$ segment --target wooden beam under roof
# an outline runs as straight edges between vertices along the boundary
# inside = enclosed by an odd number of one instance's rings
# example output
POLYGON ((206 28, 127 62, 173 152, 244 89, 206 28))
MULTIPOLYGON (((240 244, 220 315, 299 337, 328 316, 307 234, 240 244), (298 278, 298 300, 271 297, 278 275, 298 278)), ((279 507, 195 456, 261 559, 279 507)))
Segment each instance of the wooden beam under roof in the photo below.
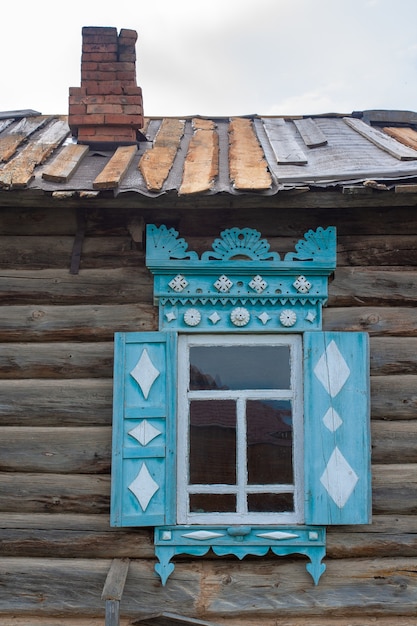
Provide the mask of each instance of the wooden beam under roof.
POLYGON ((21 188, 25 187, 32 179, 34 170, 37 165, 42 164, 51 153, 66 137, 69 133, 69 128, 65 119, 58 119, 48 126, 42 134, 37 140, 30 143, 13 159, 7 163, 0 171, 0 187, 21 188))
POLYGON ((383 131, 393 138, 407 146, 417 150, 417 132, 411 128, 407 127, 384 127, 383 131))
POLYGON ((164 118, 162 122, 154 142, 153 148, 147 150, 141 158, 138 166, 145 181, 148 190, 153 191, 160 191, 170 172, 184 132, 185 120, 170 118, 164 118))
POLYGON ((407 146, 400 143, 388 136, 377 128, 372 127, 360 120, 355 118, 343 118, 344 122, 351 128, 367 139, 379 148, 393 156, 399 160, 417 160, 417 151, 412 149, 407 146))
POLYGON ((252 120, 245 118, 232 118, 229 125, 229 154, 230 176, 236 189, 244 191, 258 191, 270 189, 272 185, 272 177, 268 170, 268 165, 263 151, 254 130, 252 120))
POLYGON ((213 187, 213 182, 218 175, 219 165, 219 142, 215 124, 212 120, 193 119, 192 123, 194 131, 193 137, 191 138, 184 165, 182 184, 179 189, 179 194, 189 194, 209 191, 213 187))
POLYGON ((75 172, 83 159, 89 153, 89 146, 78 144, 70 144, 65 146, 58 156, 45 168, 41 176, 46 180, 54 182, 67 182, 75 172))
POLYGON ((93 189, 111 189, 115 188, 120 184, 137 152, 137 148, 135 144, 130 146, 119 146, 100 174, 95 179, 93 182, 93 189))

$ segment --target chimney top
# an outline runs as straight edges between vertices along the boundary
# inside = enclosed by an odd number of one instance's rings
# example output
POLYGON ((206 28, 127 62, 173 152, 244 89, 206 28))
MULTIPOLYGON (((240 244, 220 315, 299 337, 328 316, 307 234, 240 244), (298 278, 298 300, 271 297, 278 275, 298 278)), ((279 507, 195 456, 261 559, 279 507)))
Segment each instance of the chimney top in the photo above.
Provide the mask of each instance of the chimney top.
POLYGON ((69 127, 79 143, 89 145, 97 149, 113 149, 118 146, 136 144, 140 137, 139 129, 143 127, 143 108, 142 91, 136 82, 136 57, 135 46, 137 39, 137 32, 129 29, 121 29, 119 35, 115 27, 82 27, 81 87, 72 87, 69 91, 69 127))

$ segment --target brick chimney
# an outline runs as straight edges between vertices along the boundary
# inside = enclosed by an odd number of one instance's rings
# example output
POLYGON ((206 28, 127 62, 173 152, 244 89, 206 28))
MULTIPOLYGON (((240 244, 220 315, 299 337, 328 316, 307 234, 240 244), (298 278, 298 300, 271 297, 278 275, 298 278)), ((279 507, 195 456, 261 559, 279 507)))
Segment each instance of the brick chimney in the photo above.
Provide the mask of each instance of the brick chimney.
POLYGON ((72 87, 69 91, 69 115, 68 120, 72 133, 77 139, 78 143, 87 144, 97 149, 112 149, 118 146, 135 144, 140 137, 139 129, 143 127, 143 111, 142 90, 136 83, 136 61, 135 44, 137 40, 137 34, 135 30, 121 29, 119 35, 114 27, 83 27, 82 32, 81 87, 72 87))

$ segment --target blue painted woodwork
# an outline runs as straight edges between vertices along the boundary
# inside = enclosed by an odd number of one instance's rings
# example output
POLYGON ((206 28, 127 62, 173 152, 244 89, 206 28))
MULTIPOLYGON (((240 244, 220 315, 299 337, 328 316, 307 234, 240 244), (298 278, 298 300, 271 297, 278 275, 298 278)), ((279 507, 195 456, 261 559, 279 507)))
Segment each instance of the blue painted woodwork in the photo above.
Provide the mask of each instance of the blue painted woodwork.
POLYGON ((312 524, 369 524, 371 507, 369 373, 368 334, 358 332, 313 332, 304 334, 304 426, 306 506, 305 511, 305 522, 312 524))
POLYGON ((159 329, 180 330, 187 332, 300 332, 322 328, 321 308, 327 301, 327 277, 334 271, 336 264, 336 233, 334 227, 308 231, 295 247, 296 251, 286 254, 282 260, 277 252, 270 252, 270 244, 255 230, 234 228, 225 230, 212 244, 212 249, 205 252, 199 258, 196 252, 188 251, 188 245, 172 227, 148 225, 147 230, 147 245, 146 264, 154 275, 154 298, 159 307, 159 329), (242 315, 240 323, 236 323, 237 313, 242 315))
POLYGON ((111 525, 116 526, 151 526, 175 522, 175 445, 176 335, 172 333, 143 332, 137 333, 115 333, 113 437, 111 510, 111 525), (141 363, 145 378, 141 386, 132 374, 137 363, 141 363), (135 479, 140 483, 135 489, 135 479))
POLYGON ((303 554, 309 558, 308 569, 316 585, 324 570, 325 534, 324 525, 368 523, 370 513, 370 468, 368 339, 365 333, 321 332, 321 310, 327 299, 327 278, 335 268, 336 256, 335 229, 331 227, 308 232, 283 259, 269 248, 269 243, 256 230, 235 228, 223 231, 210 250, 198 257, 175 230, 151 225, 147 231, 147 265, 154 274, 154 293, 160 316, 160 331, 148 333, 117 333, 115 338, 114 406, 111 517, 112 526, 155 526, 155 551, 159 562, 155 568, 164 585, 174 566, 170 561, 177 554, 204 555, 211 547, 217 555, 231 554, 241 559, 249 554, 262 555, 270 550, 277 555, 303 554), (304 335, 304 452, 305 526, 176 526, 176 443, 177 331, 186 332, 297 332, 304 335))
POLYGON ((170 560, 175 556, 181 554, 188 554, 194 556, 202 556, 206 554, 210 547, 217 556, 233 555, 240 559, 248 555, 263 556, 270 550, 278 556, 286 556, 290 554, 301 554, 307 556, 311 561, 305 566, 317 585, 322 574, 327 567, 321 562, 325 555, 325 529, 318 527, 295 526, 278 528, 269 526, 243 527, 211 526, 207 527, 179 526, 170 526, 155 528, 155 552, 159 562, 155 566, 155 570, 164 586, 175 566, 170 560))

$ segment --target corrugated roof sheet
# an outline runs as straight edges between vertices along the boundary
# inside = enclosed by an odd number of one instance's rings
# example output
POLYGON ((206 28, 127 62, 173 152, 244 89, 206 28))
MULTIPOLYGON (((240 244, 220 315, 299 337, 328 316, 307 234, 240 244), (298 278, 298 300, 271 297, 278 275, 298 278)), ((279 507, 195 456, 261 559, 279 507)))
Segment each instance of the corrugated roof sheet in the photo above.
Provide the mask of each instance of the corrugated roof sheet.
POLYGON ((7 117, 0 114, 0 190, 38 189, 48 193, 78 193, 95 194, 111 189, 115 195, 125 192, 134 192, 151 197, 171 192, 179 195, 227 193, 231 194, 252 193, 271 195, 283 190, 306 186, 323 187, 361 184, 372 179, 393 187, 398 181, 409 182, 417 181, 417 114, 412 112, 378 112, 353 113, 349 116, 329 115, 302 118, 262 117, 257 116, 209 119, 200 117, 147 119, 143 132, 145 140, 135 146, 108 152, 98 152, 74 143, 65 116, 44 116, 29 112, 26 117, 7 117))

